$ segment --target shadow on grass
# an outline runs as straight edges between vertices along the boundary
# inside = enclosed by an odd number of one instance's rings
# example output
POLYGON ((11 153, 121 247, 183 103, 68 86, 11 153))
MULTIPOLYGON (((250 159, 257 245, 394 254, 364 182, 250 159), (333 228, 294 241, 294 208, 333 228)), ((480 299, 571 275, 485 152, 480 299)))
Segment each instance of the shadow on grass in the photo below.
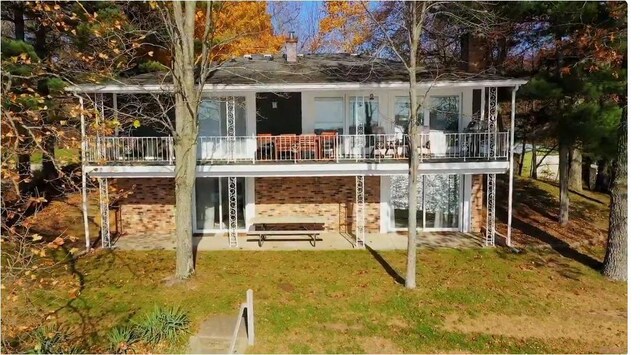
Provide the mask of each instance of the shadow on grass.
MULTIPOLYGON (((578 251, 566 242, 532 225, 527 223, 516 217, 513 217, 512 223, 512 227, 521 231, 525 234, 529 236, 545 243, 561 255, 574 260, 593 269, 598 270, 601 268, 601 262, 588 255, 578 251)), ((506 209, 500 209, 498 213, 506 215, 506 209)))
POLYGON ((365 245, 366 249, 383 268, 389 276, 391 276, 395 282, 401 285, 405 285, 405 279, 385 260, 377 251, 373 249, 368 245, 365 245))
MULTIPOLYGON (((524 234, 540 241, 546 244, 559 254, 565 257, 576 261, 586 266, 596 270, 601 269, 601 262, 588 255, 581 252, 572 247, 569 243, 521 219, 514 215, 512 221, 512 227, 520 231, 524 234)), ((525 206, 547 218, 550 219, 549 223, 556 223, 556 216, 548 212, 551 209, 558 209, 555 207, 549 207, 558 205, 557 199, 551 194, 537 187, 532 181, 523 179, 517 179, 514 188, 514 209, 522 213, 525 206)), ((507 212, 506 203, 496 203, 497 218, 503 221, 507 221, 507 212)), ((498 187, 499 191, 498 196, 507 196, 506 188, 508 185, 505 179, 500 179, 498 187)), ((578 212, 574 218, 585 219, 583 211, 575 211, 573 212, 578 212)))

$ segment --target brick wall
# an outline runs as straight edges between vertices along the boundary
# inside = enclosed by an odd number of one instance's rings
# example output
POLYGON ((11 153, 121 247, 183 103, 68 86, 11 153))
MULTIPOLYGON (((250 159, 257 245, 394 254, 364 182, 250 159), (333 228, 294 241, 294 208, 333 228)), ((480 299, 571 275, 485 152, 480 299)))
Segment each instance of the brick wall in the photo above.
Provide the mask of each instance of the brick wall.
POLYGON ((112 181, 126 196, 121 199, 118 203, 120 209, 119 224, 121 233, 125 236, 159 233, 163 234, 175 232, 175 204, 174 183, 172 178, 140 178, 138 179, 113 179, 112 181))
MULTIPOLYGON (((286 178, 255 178, 255 204, 256 216, 283 216, 298 215, 319 216, 325 219, 325 228, 330 231, 355 232, 355 177, 351 176, 344 177, 308 177, 286 178)), ((380 224, 380 178, 366 176, 365 181, 366 229, 369 232, 379 232, 380 224)))
POLYGON ((471 224, 470 224, 472 232, 480 232, 484 225, 485 216, 486 212, 484 208, 484 196, 483 175, 472 175, 471 202, 471 224))

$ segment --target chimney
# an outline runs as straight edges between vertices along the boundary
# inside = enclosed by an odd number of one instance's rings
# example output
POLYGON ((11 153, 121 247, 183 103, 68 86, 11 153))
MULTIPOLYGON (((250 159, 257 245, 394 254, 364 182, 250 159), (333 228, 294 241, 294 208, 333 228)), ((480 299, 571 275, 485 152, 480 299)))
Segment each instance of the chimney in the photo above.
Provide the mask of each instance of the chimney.
POLYGON ((287 62, 296 62, 297 60, 297 47, 298 39, 295 35, 295 31, 290 31, 286 40, 285 45, 285 57, 287 62))
POLYGON ((471 33, 464 33, 460 39, 461 59, 461 69, 470 73, 477 73, 482 71, 487 68, 488 56, 486 42, 481 38, 471 33))

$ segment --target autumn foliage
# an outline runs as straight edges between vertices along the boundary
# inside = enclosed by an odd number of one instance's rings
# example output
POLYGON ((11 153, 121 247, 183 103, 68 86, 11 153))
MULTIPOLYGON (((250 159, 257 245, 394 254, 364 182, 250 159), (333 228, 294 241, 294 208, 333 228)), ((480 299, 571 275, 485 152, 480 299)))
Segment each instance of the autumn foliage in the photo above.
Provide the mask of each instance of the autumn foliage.
POLYGON ((334 52, 353 53, 358 52, 365 43, 371 37, 371 26, 367 25, 370 17, 367 11, 368 4, 361 1, 325 1, 323 6, 325 15, 320 21, 318 34, 313 40, 311 46, 311 52, 323 51, 334 52))

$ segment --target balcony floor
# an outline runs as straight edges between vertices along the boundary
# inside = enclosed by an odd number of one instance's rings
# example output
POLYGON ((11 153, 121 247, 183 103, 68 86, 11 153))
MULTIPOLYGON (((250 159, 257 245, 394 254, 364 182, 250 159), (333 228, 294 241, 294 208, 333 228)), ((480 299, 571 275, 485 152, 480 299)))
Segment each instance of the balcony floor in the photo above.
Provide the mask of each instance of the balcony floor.
MULTIPOLYGON (((197 165, 204 166, 244 165, 287 165, 296 164, 300 165, 309 164, 351 164, 356 163, 379 164, 408 162, 407 158, 362 159, 357 159, 346 158, 337 161, 325 159, 311 160, 300 160, 296 161, 290 160, 245 160, 229 161, 221 160, 217 161, 203 160, 198 160, 197 165)), ((496 158, 492 159, 482 158, 439 157, 437 158, 429 158, 419 160, 423 163, 432 163, 477 162, 506 161, 509 159, 503 158, 496 158)), ((171 166, 175 164, 165 161, 156 161, 151 160, 147 161, 110 161, 103 163, 94 163, 89 165, 100 166, 171 166)))

